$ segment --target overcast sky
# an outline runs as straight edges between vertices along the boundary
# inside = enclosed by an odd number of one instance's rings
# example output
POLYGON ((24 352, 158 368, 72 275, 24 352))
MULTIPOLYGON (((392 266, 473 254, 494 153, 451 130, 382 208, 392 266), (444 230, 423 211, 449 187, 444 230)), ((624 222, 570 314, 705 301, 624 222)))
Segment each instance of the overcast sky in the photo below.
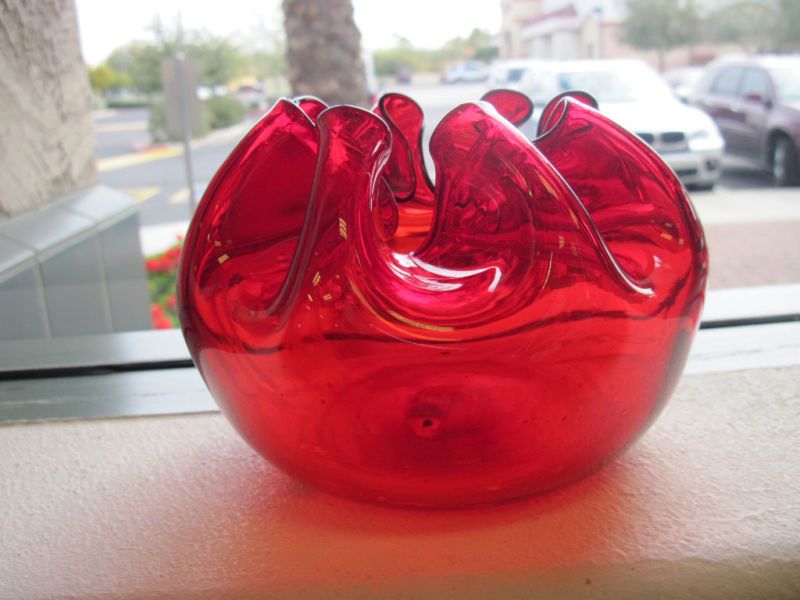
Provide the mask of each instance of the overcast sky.
MULTIPOLYGON (((113 49, 135 39, 148 39, 147 27, 158 14, 168 24, 180 13, 184 27, 191 29, 205 29, 220 35, 238 34, 252 30, 254 20, 260 19, 269 25, 280 28, 282 21, 279 0, 225 0, 221 2, 182 0, 76 0, 78 11, 82 45, 85 60, 92 66, 102 62, 113 49)), ((369 49, 392 47, 397 36, 407 37, 414 44, 421 47, 437 47, 447 40, 457 36, 466 36, 476 26, 495 33, 500 27, 500 0, 353 0, 356 20, 362 34, 364 46, 369 49)))

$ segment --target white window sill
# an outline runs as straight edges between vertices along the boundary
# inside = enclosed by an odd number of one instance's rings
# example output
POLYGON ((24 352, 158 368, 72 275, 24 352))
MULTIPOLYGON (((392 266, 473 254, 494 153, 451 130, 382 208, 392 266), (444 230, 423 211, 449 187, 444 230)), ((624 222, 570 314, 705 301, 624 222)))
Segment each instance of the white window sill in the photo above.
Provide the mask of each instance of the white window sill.
MULTIPOLYGON (((464 511, 412 511, 359 504, 320 493, 292 481, 252 452, 218 413, 0 425, 1 480, 0 493, 0 598, 101 597, 447 598, 603 597, 608 598, 800 598, 800 390, 800 359, 789 366, 687 374, 659 420, 630 451, 595 477, 548 495, 504 505, 464 511)), ((796 326, 781 341, 799 341, 796 326)), ((702 331, 698 347, 705 337, 725 330, 702 331)))

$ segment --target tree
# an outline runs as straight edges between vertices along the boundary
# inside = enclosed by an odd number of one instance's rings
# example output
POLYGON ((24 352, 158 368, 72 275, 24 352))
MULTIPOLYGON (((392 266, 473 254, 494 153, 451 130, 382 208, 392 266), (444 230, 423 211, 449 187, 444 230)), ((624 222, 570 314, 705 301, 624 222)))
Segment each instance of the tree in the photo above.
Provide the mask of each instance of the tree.
POLYGON ((134 89, 149 96, 162 90, 161 73, 161 61, 164 55, 163 51, 154 45, 141 42, 134 42, 113 51, 106 62, 113 70, 128 76, 134 89))
POLYGON ((260 81, 273 77, 284 76, 286 73, 285 46, 282 45, 275 50, 255 50, 243 53, 241 70, 243 74, 251 75, 260 81))
POLYGON ((621 40, 633 47, 644 50, 654 50, 658 53, 659 68, 663 71, 665 54, 671 49, 691 43, 693 34, 699 29, 696 25, 699 19, 693 2, 680 3, 676 0, 628 0, 628 17, 621 25, 621 40))
POLYGON ((346 103, 364 105, 368 102, 368 96, 364 64, 360 52, 360 33, 354 21, 352 0, 283 0, 284 24, 286 36, 288 70, 292 93, 297 95, 310 94, 315 95, 332 104, 346 103))
POLYGON ((118 73, 106 63, 102 63, 96 67, 89 69, 89 78, 92 89, 97 93, 101 94, 111 89, 128 87, 132 84, 130 78, 125 74, 118 73))
POLYGON ((778 50, 787 52, 800 50, 800 3, 795 0, 780 0, 778 7, 778 13, 780 17, 778 25, 778 50))
POLYGON ((399 37, 394 47, 374 52, 375 70, 378 75, 391 75, 403 68, 413 71, 440 71, 452 62, 472 59, 488 62, 497 57, 499 53, 499 48, 491 44, 491 35, 486 31, 475 28, 468 37, 458 37, 450 39, 437 49, 424 49, 414 47, 407 38, 399 37))
POLYGON ((726 6, 712 13, 708 20, 710 38, 717 42, 736 44, 746 51, 751 52, 761 52, 771 50, 775 42, 779 19, 774 6, 769 3, 754 1, 745 1, 726 6))
POLYGON ((800 49, 800 4, 795 0, 743 0, 716 10, 708 18, 710 34, 715 41, 736 44, 746 51, 753 52, 765 52, 769 51, 788 52, 800 49))
POLYGON ((192 41, 187 45, 186 54, 197 59, 199 67, 199 78, 201 83, 208 86, 224 86, 235 77, 241 74, 241 69, 244 64, 244 58, 239 49, 223 37, 211 35, 207 33, 194 34, 192 41))
POLYGON ((400 70, 406 69, 413 72, 434 70, 433 51, 415 48, 407 38, 398 37, 394 47, 375 51, 373 55, 376 75, 389 76, 394 75, 400 70))

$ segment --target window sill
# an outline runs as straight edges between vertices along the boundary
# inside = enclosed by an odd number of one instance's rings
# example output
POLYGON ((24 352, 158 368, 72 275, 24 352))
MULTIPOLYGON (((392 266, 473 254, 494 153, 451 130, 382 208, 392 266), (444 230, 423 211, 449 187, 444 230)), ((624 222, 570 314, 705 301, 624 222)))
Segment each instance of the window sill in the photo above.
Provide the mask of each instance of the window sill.
MULTIPOLYGON (((800 432, 800 322, 700 330, 681 384, 655 425, 626 454, 595 476, 554 493, 509 504, 464 511, 411 511, 359 504, 320 493, 291 480, 256 455, 219 414, 195 369, 179 368, 51 378, 13 379, 0 382, 0 420, 34 421, 0 424, 2 467, 0 538, 0 598, 107 597, 452 598, 587 597, 628 598, 800 598, 800 466, 796 447, 800 432)), ((167 332, 118 347, 111 356, 150 357, 148 349, 158 337, 161 360, 183 360, 179 332, 167 332)))
POLYGON ((800 594, 800 466, 795 442, 800 434, 799 365, 687 375, 658 422, 629 452, 597 475, 560 491, 524 501, 467 511, 410 511, 359 504, 319 493, 290 480, 251 451, 219 414, 174 415, 161 417, 20 424, 0 427, 0 454, 5 458, 0 499, 5 517, 0 528, 0 597, 134 597, 427 598, 610 597, 797 598, 800 594))

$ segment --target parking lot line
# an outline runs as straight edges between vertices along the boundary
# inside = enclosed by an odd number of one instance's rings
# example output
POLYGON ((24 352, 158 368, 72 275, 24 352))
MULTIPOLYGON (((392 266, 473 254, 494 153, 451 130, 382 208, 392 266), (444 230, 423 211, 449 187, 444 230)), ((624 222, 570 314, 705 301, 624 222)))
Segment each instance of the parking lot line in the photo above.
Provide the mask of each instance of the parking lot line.
MULTIPOLYGON (((188 203, 189 197, 189 191, 188 186, 184 186, 168 196, 168 202, 172 204, 183 204, 188 203)), ((203 195, 207 186, 208 182, 195 183, 195 196, 198 201, 203 195)))
POLYGON ((161 191, 161 188, 156 186, 146 186, 142 187, 135 187, 123 188, 119 190, 128 195, 132 196, 137 203, 143 203, 155 196, 161 191))
POLYGON ((184 186, 168 196, 168 202, 172 204, 180 204, 187 203, 189 196, 189 188, 186 186, 184 186))
POLYGON ((110 123, 95 123, 95 129, 96 133, 107 133, 133 131, 145 131, 147 128, 147 121, 130 121, 132 122, 110 123))
POLYGON ((183 148, 179 146, 166 146, 141 152, 120 155, 98 160, 97 163, 98 171, 102 173, 159 160, 175 157, 183 154, 183 148))

